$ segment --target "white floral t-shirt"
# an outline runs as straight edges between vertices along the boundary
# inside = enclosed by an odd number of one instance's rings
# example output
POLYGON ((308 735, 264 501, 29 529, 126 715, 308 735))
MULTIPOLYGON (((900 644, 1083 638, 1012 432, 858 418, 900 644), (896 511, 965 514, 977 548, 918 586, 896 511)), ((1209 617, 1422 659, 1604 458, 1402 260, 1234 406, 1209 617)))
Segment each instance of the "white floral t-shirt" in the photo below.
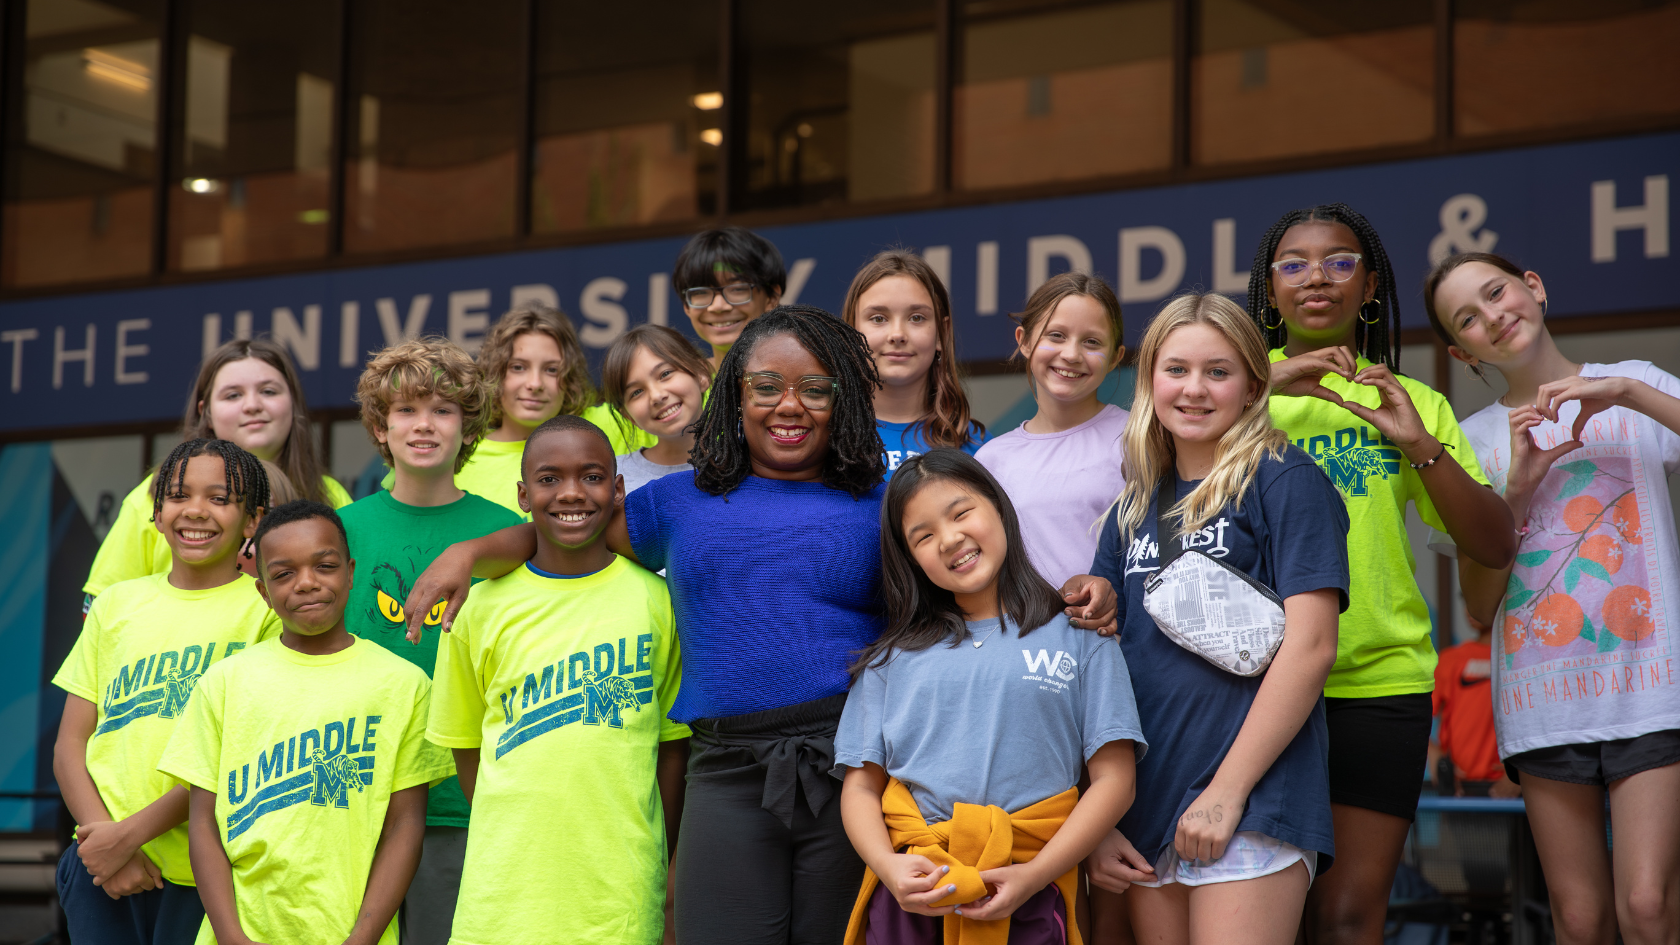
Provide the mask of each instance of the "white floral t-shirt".
MULTIPOLYGON (((1680 599, 1675 522, 1666 479, 1680 467, 1680 436, 1636 411, 1615 407, 1590 417, 1581 437, 1584 446, 1557 460, 1536 492, 1504 600, 1496 616, 1493 656, 1495 715, 1500 757, 1551 746, 1622 739, 1680 727, 1680 666, 1676 666, 1674 608, 1680 599)), ((1490 482, 1503 493, 1510 459, 1509 409, 1496 402, 1461 423, 1490 482)), ((1672 396, 1680 396, 1680 381, 1644 360, 1582 365, 1582 377, 1632 377, 1672 396)), ((1571 401, 1559 407, 1559 423, 1544 422, 1531 431, 1542 450, 1568 440, 1580 405, 1571 401)))

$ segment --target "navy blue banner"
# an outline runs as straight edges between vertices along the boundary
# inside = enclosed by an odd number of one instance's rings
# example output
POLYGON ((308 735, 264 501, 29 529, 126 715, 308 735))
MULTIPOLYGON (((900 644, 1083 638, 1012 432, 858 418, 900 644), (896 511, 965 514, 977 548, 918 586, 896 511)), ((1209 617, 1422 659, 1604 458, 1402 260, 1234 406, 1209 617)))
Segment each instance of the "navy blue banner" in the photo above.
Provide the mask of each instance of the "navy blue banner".
MULTIPOLYGON (((1405 324, 1424 325, 1419 287, 1432 258, 1471 248, 1507 253, 1546 277, 1553 316, 1680 308, 1680 283, 1669 251, 1669 177, 1680 170, 1680 134, 1666 134, 1236 180, 769 228, 762 231, 785 254, 790 276, 786 298, 838 309, 855 268, 884 247, 905 246, 921 252, 948 278, 963 360, 1004 359, 1013 345, 1009 314, 1048 275, 1074 267, 1092 269, 1119 287, 1132 341, 1163 300, 1192 286, 1243 296, 1256 241, 1270 223, 1292 207, 1343 200, 1365 213, 1382 234, 1401 283, 1405 324)), ((292 349, 313 406, 347 406, 368 352, 419 333, 443 333, 473 348, 499 313, 525 300, 557 305, 573 317, 593 361, 625 329, 650 320, 689 329, 667 275, 684 239, 672 238, 12 302, 0 306, 0 431, 166 419, 176 416, 203 352, 228 338, 266 332, 292 349)))

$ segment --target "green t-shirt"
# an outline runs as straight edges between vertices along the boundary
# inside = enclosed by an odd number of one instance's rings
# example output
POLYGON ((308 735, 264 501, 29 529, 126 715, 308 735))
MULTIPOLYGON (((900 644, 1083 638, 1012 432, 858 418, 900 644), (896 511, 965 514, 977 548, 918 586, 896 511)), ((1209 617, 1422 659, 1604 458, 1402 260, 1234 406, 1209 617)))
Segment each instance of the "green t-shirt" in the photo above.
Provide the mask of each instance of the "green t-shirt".
MULTIPOLYGON (((1270 411, 1274 424, 1311 455, 1345 498, 1349 518, 1348 553, 1351 576, 1350 607, 1340 616, 1337 658, 1324 687, 1327 697, 1365 698, 1433 691, 1435 659, 1428 608, 1415 579, 1415 562, 1405 525, 1406 503, 1413 502, 1422 521, 1439 530, 1446 530, 1419 476, 1396 445, 1344 408, 1316 397, 1271 396, 1270 411)), ((1488 484, 1474 453, 1445 398, 1421 382, 1397 375, 1429 432, 1449 448, 1454 459, 1479 483, 1488 484)), ((1380 404, 1379 390, 1326 374, 1321 384, 1346 400, 1374 408, 1380 404)), ((1286 359, 1281 348, 1270 352, 1272 362, 1286 359)), ((1359 357, 1357 367, 1362 370, 1373 362, 1359 357)))
MULTIPOLYGON (((117 518, 99 547, 83 591, 94 598, 116 583, 171 570, 171 551, 152 521, 153 498, 152 493, 153 475, 149 474, 123 499, 117 518)), ((338 482, 329 476, 322 476, 322 494, 335 509, 350 505, 351 497, 338 482)))
POLYGON ((656 767, 659 743, 690 736, 688 728, 667 718, 681 684, 678 645, 666 582, 621 557, 594 575, 561 579, 538 575, 525 566, 479 586, 464 606, 440 650, 427 738, 449 748, 480 748, 473 821, 453 924, 453 941, 531 945, 559 940, 654 945, 661 940, 667 851, 656 767), (510 876, 523 876, 516 896, 504 895, 510 876), (543 868, 526 875, 538 850, 543 868), (563 917, 564 933, 556 933, 555 918, 563 917))
MULTIPOLYGON (((488 499, 529 520, 529 516, 519 509, 517 484, 522 476, 521 465, 525 441, 502 441, 486 439, 480 442, 455 478, 456 485, 464 490, 488 499)), ((598 404, 583 411, 579 416, 592 422, 607 435, 616 456, 657 444, 657 438, 635 426, 627 419, 623 419, 606 404, 598 404)), ((394 472, 388 471, 381 484, 388 492, 394 485, 394 472)))
MULTIPOLYGON (((431 685, 423 673, 367 641, 358 640, 336 654, 310 655, 291 650, 275 637, 215 664, 203 675, 157 766, 165 775, 215 794, 215 819, 230 872, 241 929, 254 941, 272 943, 337 943, 345 940, 359 915, 393 792, 438 782, 454 773, 453 757, 424 738, 431 685)), ((200 925, 196 945, 217 945, 208 917, 200 925)), ((379 938, 380 945, 398 945, 395 916, 379 938)))
MULTIPOLYGON (((521 518, 493 502, 471 493, 446 506, 420 507, 403 504, 384 491, 376 492, 340 510, 356 565, 355 583, 345 614, 346 628, 355 636, 373 641, 432 675, 437 656, 442 606, 427 616, 427 630, 418 646, 407 642, 404 603, 415 580, 436 557, 452 543, 468 540, 523 522, 521 518)), ((453 776, 429 792, 427 823, 436 826, 467 827, 469 806, 453 776)))

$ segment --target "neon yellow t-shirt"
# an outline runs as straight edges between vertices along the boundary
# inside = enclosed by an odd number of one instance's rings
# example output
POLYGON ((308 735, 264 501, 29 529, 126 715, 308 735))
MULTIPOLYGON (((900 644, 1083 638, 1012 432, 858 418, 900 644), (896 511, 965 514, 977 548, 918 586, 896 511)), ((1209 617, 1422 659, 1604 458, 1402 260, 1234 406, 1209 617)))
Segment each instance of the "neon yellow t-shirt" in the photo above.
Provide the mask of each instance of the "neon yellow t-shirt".
POLYGON ((562 579, 540 576, 525 566, 477 586, 439 648, 428 739, 451 748, 482 748, 452 941, 456 945, 543 943, 557 940, 555 921, 563 921, 564 941, 657 944, 662 936, 667 852, 656 765, 659 742, 689 737, 688 728, 667 718, 680 686, 679 652, 665 581, 618 557, 609 567, 588 576, 562 579), (530 873, 533 851, 541 851, 542 871, 530 873), (507 895, 509 876, 521 876, 517 895, 507 895))
MULTIPOLYGON (((500 441, 487 438, 480 442, 455 478, 455 484, 459 488, 498 503, 529 520, 529 515, 519 508, 517 484, 523 475, 521 465, 525 441, 500 441)), ((605 403, 586 408, 579 416, 593 423, 607 435, 616 456, 657 444, 657 438, 635 426, 626 418, 620 424, 620 416, 605 403)), ((389 492, 394 484, 394 472, 388 470, 380 485, 389 492)))
MULTIPOLYGON (((337 945, 350 933, 360 909, 392 792, 419 785, 434 784, 455 773, 451 756, 423 738, 431 684, 423 671, 372 642, 355 638, 347 649, 323 657, 298 653, 275 638, 249 648, 238 659, 221 662, 204 676, 158 766, 165 773, 192 786, 215 792, 218 829, 231 867, 234 894, 243 931, 257 942, 337 945)), ((213 945, 215 939, 207 917, 197 936, 198 945, 213 945)), ((395 917, 380 939, 382 945, 398 941, 395 917)))
MULTIPOLYGON (((153 500, 152 491, 153 475, 149 474, 122 501, 117 518, 99 548, 83 590, 86 594, 96 597, 117 582, 169 571, 171 566, 170 548, 152 521, 153 500)), ((347 491, 331 476, 322 476, 323 495, 336 510, 352 502, 347 491)))
MULTIPOLYGON (((87 746, 86 766, 112 818, 124 819, 140 811, 174 787, 175 781, 157 771, 157 765, 203 673, 224 658, 280 633, 280 624, 248 576, 209 590, 182 590, 171 585, 164 573, 117 583, 95 601, 73 648, 52 683, 96 705, 96 729, 87 746)), ((187 827, 182 823, 141 848, 172 884, 195 885, 188 855, 187 827)))
MULTIPOLYGON (((1337 658, 1325 686, 1326 696, 1366 698, 1433 691, 1435 659, 1428 608, 1415 579, 1416 565, 1405 526, 1406 503, 1414 504, 1422 521, 1438 530, 1446 530, 1420 477, 1397 446, 1344 408, 1316 397, 1271 396, 1270 411, 1274 424, 1311 455, 1344 497, 1350 521, 1348 552, 1351 576, 1350 607, 1340 616, 1337 658)), ((1419 381, 1396 375, 1429 432, 1449 448, 1454 459, 1479 483, 1488 484, 1474 453, 1445 398, 1419 381)), ((1346 400, 1375 408, 1380 402, 1379 390, 1327 374, 1320 383, 1346 400)), ((1273 363, 1286 358, 1281 348, 1269 353, 1273 363)), ((1373 363, 1361 356, 1356 365, 1361 370, 1373 363)))

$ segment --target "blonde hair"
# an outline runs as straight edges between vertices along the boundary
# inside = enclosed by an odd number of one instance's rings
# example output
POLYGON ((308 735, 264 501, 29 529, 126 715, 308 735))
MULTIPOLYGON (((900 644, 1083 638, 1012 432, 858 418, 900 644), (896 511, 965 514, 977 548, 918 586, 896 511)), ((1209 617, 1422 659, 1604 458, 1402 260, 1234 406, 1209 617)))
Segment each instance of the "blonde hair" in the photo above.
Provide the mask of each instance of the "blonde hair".
POLYGON ((478 354, 479 368, 491 390, 487 429, 500 428, 503 419, 501 401, 506 372, 517 338, 527 333, 548 336, 555 342, 562 359, 558 397, 559 413, 576 415, 597 404, 597 395, 591 384, 587 362, 579 337, 569 318, 560 310, 539 306, 530 306, 509 311, 502 316, 487 334, 478 354))
POLYGON ((1170 513, 1181 517, 1183 532, 1201 528, 1219 511, 1241 500, 1264 457, 1280 458, 1288 445, 1287 435, 1273 426, 1268 408, 1270 368, 1267 349, 1259 331, 1243 309, 1224 295, 1189 293, 1171 300, 1149 325, 1140 344, 1133 409, 1122 436, 1124 487, 1116 501, 1121 532, 1131 533, 1142 525, 1160 480, 1172 470, 1176 450, 1170 433, 1159 423, 1153 393, 1154 368, 1161 349, 1172 332, 1187 325, 1206 324, 1221 332, 1237 351, 1251 381, 1259 381, 1260 392, 1218 441, 1213 470, 1170 513))
POLYGON ((279 466, 267 460, 259 460, 268 477, 270 489, 269 496, 269 504, 271 508, 304 498, 279 466))
POLYGON ((380 442, 378 434, 388 432, 388 414, 395 399, 435 395, 458 406, 462 412, 462 446, 453 467, 458 474, 487 430, 487 408, 493 397, 490 386, 480 375, 470 355, 457 343, 437 336, 398 343, 376 354, 368 363, 357 384, 356 399, 361 408, 361 420, 386 464, 395 467, 388 444, 380 442))

